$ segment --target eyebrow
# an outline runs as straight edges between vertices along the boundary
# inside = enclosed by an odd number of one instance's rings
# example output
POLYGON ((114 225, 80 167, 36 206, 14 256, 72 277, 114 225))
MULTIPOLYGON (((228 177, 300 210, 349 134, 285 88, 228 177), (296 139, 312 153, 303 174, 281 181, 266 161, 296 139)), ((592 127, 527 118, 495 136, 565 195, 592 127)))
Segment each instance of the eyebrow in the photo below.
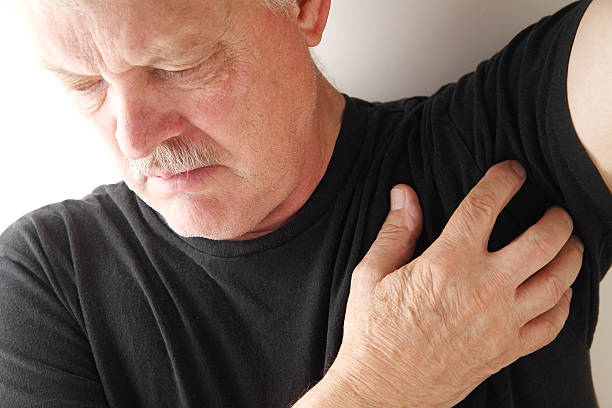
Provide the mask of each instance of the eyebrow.
POLYGON ((50 72, 61 78, 67 78, 65 79, 77 77, 82 78, 94 78, 99 77, 99 75, 85 74, 78 74, 74 72, 69 71, 59 66, 53 64, 49 62, 41 57, 39 57, 38 60, 39 65, 45 70, 50 72))
MULTIPOLYGON (((150 53, 156 56, 151 58, 145 66, 153 68, 164 67, 178 68, 191 65, 198 60, 198 61, 207 59, 223 49, 224 45, 221 39, 210 45, 205 45, 199 44, 195 46, 186 48, 177 53, 176 48, 157 46, 153 46, 150 53)), ((53 64, 39 57, 38 61, 40 66, 44 69, 54 74, 62 79, 71 80, 69 79, 80 78, 84 79, 101 77, 99 74, 81 74, 75 73, 53 64)))
MULTIPOLYGON (((211 57, 224 49, 228 46, 224 40, 232 25, 232 13, 226 13, 222 32, 217 36, 215 40, 207 43, 197 36, 192 33, 187 34, 192 25, 186 25, 185 30, 186 37, 181 39, 183 47, 177 46, 165 46, 151 43, 149 53, 156 55, 150 59, 147 64, 140 66, 145 67, 156 68, 162 66, 176 68, 182 67, 198 61, 202 61, 211 57), (173 52, 177 49, 182 49, 179 53, 173 52), (176 60, 180 60, 179 64, 176 60)), ((58 76, 69 80, 77 77, 81 79, 100 78, 100 74, 77 74, 45 60, 39 56, 38 61, 40 66, 44 69, 58 76)))
POLYGON ((152 48, 151 53, 155 55, 155 57, 151 58, 146 66, 155 68, 158 67, 172 67, 174 68, 191 65, 198 61, 207 59, 214 55, 223 49, 224 45, 223 41, 219 40, 211 44, 199 44, 195 46, 181 48, 161 47, 159 46, 152 48), (177 48, 181 50, 177 52, 177 48))

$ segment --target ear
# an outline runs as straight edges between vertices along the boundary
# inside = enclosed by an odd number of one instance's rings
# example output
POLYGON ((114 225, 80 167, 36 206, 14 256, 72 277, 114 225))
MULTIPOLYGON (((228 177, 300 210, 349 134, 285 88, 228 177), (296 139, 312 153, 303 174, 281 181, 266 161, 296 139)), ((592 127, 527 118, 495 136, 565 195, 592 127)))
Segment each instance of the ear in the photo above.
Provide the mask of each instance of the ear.
POLYGON ((319 44, 321 40, 323 32, 326 26, 329 13, 331 0, 295 0, 299 9, 299 13, 297 23, 303 34, 307 44, 309 47, 313 47, 319 44))

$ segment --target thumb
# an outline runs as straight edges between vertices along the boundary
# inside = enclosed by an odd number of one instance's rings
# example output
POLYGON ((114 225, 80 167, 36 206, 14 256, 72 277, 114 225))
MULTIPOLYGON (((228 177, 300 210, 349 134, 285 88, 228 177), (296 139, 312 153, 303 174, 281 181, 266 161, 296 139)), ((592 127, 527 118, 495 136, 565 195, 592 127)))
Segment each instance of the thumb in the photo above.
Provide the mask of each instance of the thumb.
POLYGON ((422 230, 422 213, 417 194, 408 185, 398 184, 391 190, 391 209, 374 242, 363 259, 358 266, 361 274, 366 275, 360 277, 367 290, 371 290, 377 283, 390 273, 409 263, 413 255, 416 244, 422 230))

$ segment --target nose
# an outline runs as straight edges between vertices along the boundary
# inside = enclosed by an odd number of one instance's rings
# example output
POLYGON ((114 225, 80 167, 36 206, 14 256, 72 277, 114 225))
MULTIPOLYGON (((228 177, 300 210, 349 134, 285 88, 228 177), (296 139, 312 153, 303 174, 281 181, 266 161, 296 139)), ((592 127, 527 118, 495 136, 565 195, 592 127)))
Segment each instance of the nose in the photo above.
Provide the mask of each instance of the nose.
POLYGON ((180 114, 170 107, 166 99, 157 93, 146 89, 146 85, 142 87, 133 86, 122 88, 115 88, 112 96, 116 120, 115 139, 120 150, 126 158, 134 160, 146 157, 152 153, 159 144, 166 140, 180 135, 183 130, 183 122, 180 114))

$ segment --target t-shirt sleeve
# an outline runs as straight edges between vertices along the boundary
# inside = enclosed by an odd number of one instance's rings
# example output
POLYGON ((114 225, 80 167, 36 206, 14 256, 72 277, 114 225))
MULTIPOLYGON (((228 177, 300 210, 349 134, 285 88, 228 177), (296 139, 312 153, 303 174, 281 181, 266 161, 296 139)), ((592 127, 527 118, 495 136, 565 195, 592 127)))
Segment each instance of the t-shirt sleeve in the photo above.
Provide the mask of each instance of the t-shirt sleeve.
POLYGON ((612 232, 612 195, 581 144, 572 123, 567 98, 567 73, 572 45, 580 21, 590 2, 584 1, 571 4, 554 15, 543 19, 520 33, 500 52, 480 64, 475 72, 463 77, 455 84, 443 88, 429 100, 432 110, 442 110, 470 152, 475 164, 483 173, 494 164, 507 159, 517 159, 528 169, 528 178, 537 188, 530 198, 534 200, 542 199, 563 206, 573 217, 576 231, 594 253, 598 254, 601 268, 599 279, 603 278, 612 260, 610 236, 612 232))
POLYGON ((574 298, 572 303, 573 315, 569 318, 583 330, 585 343, 590 344, 597 318, 599 283, 610 267, 612 259, 612 196, 602 177, 582 146, 572 123, 567 96, 567 75, 571 51, 578 27, 590 1, 581 1, 572 4, 520 32, 506 47, 489 59, 481 63, 474 72, 464 76, 456 83, 444 86, 423 104, 423 140, 428 140, 434 170, 460 184, 466 179, 475 184, 471 173, 477 172, 481 178, 489 167, 502 161, 513 159, 520 161, 527 170, 527 181, 506 209, 515 223, 525 229, 536 222, 551 205, 559 205, 569 212, 574 222, 574 231, 586 244, 582 271, 574 285, 574 298))
POLYGON ((70 259, 66 257, 59 235, 43 245, 38 238, 39 227, 25 217, 0 235, 0 406, 13 408, 28 407, 106 407, 106 401, 85 332, 83 320, 78 316, 78 306, 75 302, 74 286, 70 282, 70 259), (59 269, 66 273, 58 274, 59 269))

